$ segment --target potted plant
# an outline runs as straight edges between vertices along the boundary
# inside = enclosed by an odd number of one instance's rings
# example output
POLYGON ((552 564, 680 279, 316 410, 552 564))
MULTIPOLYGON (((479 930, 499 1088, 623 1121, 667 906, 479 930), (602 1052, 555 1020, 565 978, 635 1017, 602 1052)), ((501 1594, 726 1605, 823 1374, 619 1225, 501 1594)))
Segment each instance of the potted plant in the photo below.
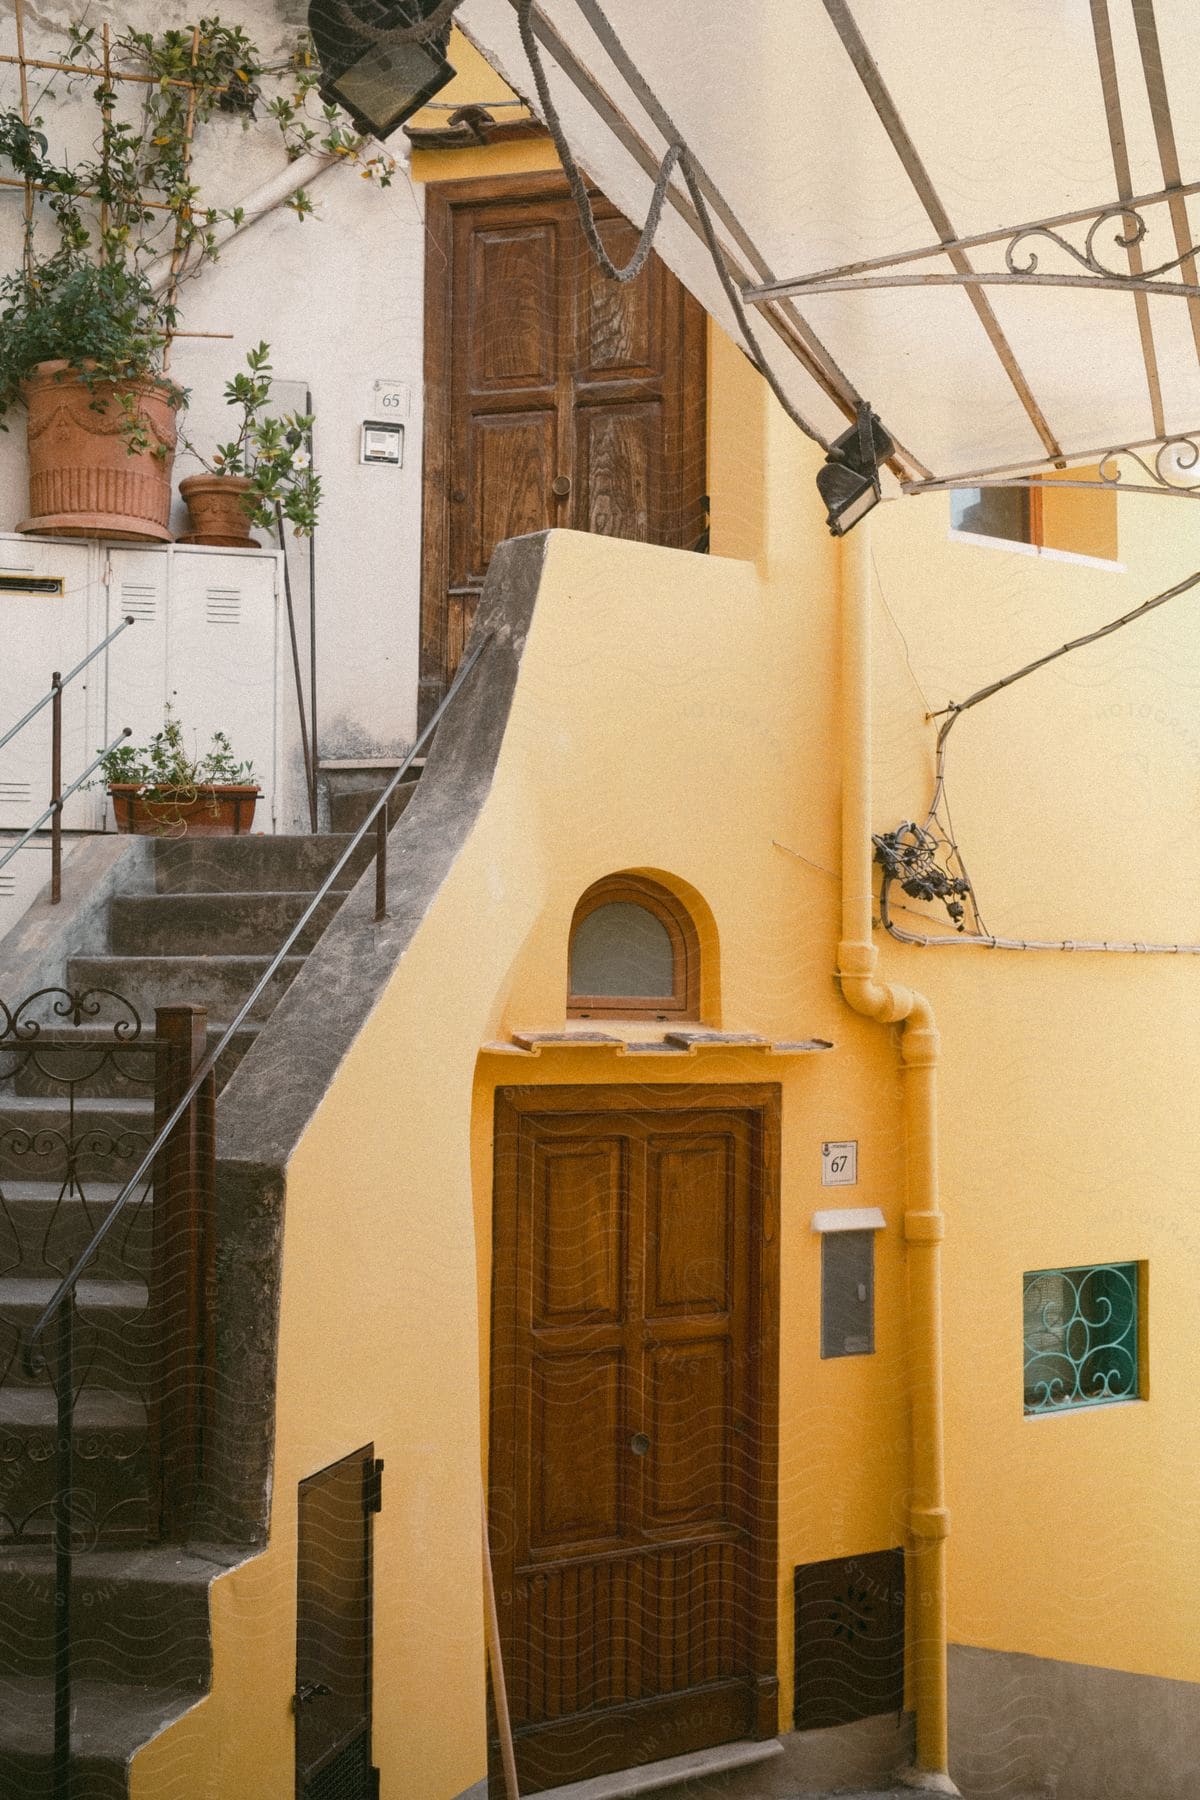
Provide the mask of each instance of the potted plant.
POLYGON ((179 540, 187 543, 237 546, 251 543, 251 526, 271 530, 279 520, 288 519, 298 536, 310 536, 315 528, 321 486, 307 447, 314 418, 310 414, 267 414, 272 376, 269 345, 264 342, 247 352, 247 372, 238 372, 224 387, 225 402, 240 411, 235 436, 227 443, 218 445, 211 461, 203 457, 188 440, 186 447, 206 471, 183 479, 179 489, 189 508, 193 530, 179 540))
MULTIPOLYGON (((305 109, 320 80, 307 35, 282 62, 269 70, 241 28, 210 18, 159 34, 127 31, 101 50, 94 27, 72 27, 62 71, 71 76, 70 112, 79 113, 78 81, 91 79, 101 127, 93 151, 75 164, 52 157, 41 116, 27 121, 17 109, 0 110, 0 166, 26 184, 29 203, 18 265, 0 275, 0 430, 14 406, 29 410, 30 514, 17 528, 27 532, 168 541, 171 467, 176 441, 175 415, 187 396, 164 372, 178 316, 179 285, 218 254, 221 222, 241 223, 241 208, 221 210, 203 204, 193 178, 195 140, 217 113, 233 114, 248 129, 270 78, 281 91, 263 106, 290 159, 315 152, 355 163, 364 176, 388 186, 395 164, 387 155, 368 154, 364 140, 345 127, 337 108, 325 107, 319 127, 308 122, 305 109)), ((301 218, 314 209, 300 187, 286 201, 301 218)), ((269 439, 258 454, 270 461, 269 439)))
POLYGON ((208 751, 188 753, 181 723, 167 705, 162 729, 144 746, 119 745, 104 756, 101 775, 111 798, 118 832, 169 837, 241 835, 251 830, 259 790, 250 764, 236 760, 227 734, 215 731, 208 751))

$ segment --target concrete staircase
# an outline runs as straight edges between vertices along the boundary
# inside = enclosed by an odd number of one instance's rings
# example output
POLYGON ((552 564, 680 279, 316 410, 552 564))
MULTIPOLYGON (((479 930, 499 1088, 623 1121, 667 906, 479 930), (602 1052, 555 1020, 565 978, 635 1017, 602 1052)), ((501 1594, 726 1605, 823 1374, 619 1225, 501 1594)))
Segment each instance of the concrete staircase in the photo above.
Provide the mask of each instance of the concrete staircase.
MULTIPOLYGON (((73 1599, 75 1800, 124 1800, 131 1752, 203 1695, 211 1674, 208 1589, 213 1577, 250 1553, 234 1545, 152 1543, 145 1394, 156 1351, 146 1304, 153 1196, 108 1240, 80 1286, 77 1510, 84 1537, 100 1540, 77 1554, 73 1599)), ((84 1197, 62 1192, 64 1168, 51 1147, 69 1128, 67 1099, 35 1064, 0 1085, 0 1800, 40 1800, 51 1793, 53 1567, 50 1508, 54 1490, 54 1395, 48 1379, 22 1373, 18 1342, 88 1240, 154 1133, 146 1053, 130 1052, 80 1084, 73 1102, 75 1136, 84 1124, 97 1150, 125 1150, 125 1156, 83 1154, 80 1165, 84 1197)), ((350 840, 329 837, 181 840, 153 845, 153 891, 117 892, 108 905, 108 950, 68 958, 65 987, 109 990, 130 1000, 151 1033, 155 1006, 183 1002, 206 1004, 214 1043, 350 840)), ((362 846, 232 1042, 217 1071, 220 1086, 256 1042, 264 1023, 369 859, 371 843, 362 846)), ((62 1032, 75 1045, 86 1032, 62 1032)))

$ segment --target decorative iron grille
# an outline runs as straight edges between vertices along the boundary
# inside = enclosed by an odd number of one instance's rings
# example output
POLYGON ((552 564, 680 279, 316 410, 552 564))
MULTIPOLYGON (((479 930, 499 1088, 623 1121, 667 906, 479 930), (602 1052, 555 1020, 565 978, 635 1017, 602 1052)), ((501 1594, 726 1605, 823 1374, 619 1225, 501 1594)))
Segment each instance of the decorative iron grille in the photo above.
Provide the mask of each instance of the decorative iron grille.
POLYGON ((1137 1399, 1140 1389, 1138 1337, 1138 1267, 1136 1262, 1028 1272, 1024 1277, 1024 1403, 1026 1413, 1039 1413, 1137 1399))
MULTIPOLYGON (((54 1359, 34 1372, 23 1357, 28 1329, 103 1220, 115 1194, 153 1141, 156 1049, 131 1002, 109 991, 47 988, 12 1009, 0 1002, 0 1543, 47 1543, 54 1533, 60 1372, 54 1359)), ((146 1538, 152 1526, 148 1415, 153 1355, 148 1321, 150 1226, 147 1183, 67 1303, 73 1308, 74 1355, 71 1382, 75 1478, 67 1500, 75 1539, 85 1544, 116 1536, 146 1538)))
POLYGON ((904 1698, 905 1637, 904 1632, 905 1586, 904 1554, 899 1548, 798 1566, 794 1571, 795 1637, 795 1689, 793 1723, 798 1731, 833 1727, 890 1712, 900 1712, 904 1698))
POLYGON ((376 1793, 370 1756, 369 1736, 365 1733, 337 1753, 320 1771, 306 1780, 301 1789, 303 1800, 373 1800, 376 1793))

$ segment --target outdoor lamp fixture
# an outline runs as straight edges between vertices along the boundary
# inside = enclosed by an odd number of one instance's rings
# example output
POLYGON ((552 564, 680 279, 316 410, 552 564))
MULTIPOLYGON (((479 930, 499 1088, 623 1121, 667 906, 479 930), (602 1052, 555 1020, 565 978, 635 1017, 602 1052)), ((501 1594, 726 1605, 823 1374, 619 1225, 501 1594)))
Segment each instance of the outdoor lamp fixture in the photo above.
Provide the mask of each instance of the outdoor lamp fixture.
POLYGON ((394 0, 390 6, 378 0, 311 0, 308 22, 323 74, 319 90, 321 98, 346 110, 358 130, 384 140, 452 80, 455 71, 444 56, 450 28, 446 27, 426 41, 389 41, 389 34, 418 23, 432 10, 436 0, 394 0))
POLYGON ((833 536, 844 536, 880 499, 879 464, 893 453, 893 442, 868 404, 859 401, 857 422, 832 444, 827 452, 826 461, 815 477, 818 489, 827 509, 827 523, 833 536))

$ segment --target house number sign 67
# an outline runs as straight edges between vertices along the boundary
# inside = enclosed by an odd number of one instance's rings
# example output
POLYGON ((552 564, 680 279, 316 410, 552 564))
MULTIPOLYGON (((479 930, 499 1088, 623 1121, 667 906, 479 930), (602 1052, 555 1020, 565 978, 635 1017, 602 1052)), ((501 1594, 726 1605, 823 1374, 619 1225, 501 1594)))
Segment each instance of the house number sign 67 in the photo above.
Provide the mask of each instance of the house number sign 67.
POLYGON ((825 1142, 822 1147, 822 1186, 857 1186, 857 1140, 825 1142))

